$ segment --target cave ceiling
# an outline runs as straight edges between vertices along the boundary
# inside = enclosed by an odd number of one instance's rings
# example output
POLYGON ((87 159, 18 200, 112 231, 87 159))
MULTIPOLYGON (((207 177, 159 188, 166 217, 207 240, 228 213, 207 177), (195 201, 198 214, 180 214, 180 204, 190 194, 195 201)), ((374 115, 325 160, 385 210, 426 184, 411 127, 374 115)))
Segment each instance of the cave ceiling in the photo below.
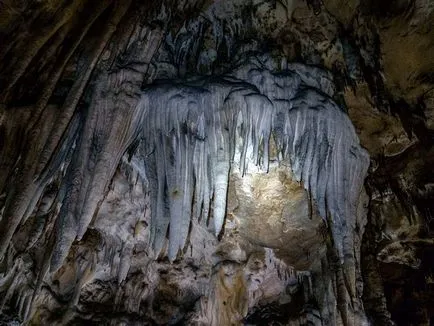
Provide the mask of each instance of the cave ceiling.
POLYGON ((0 325, 369 325, 434 325, 434 2, 427 0, 362 1, 352 0, 141 0, 44 0, 0 0, 0 325))

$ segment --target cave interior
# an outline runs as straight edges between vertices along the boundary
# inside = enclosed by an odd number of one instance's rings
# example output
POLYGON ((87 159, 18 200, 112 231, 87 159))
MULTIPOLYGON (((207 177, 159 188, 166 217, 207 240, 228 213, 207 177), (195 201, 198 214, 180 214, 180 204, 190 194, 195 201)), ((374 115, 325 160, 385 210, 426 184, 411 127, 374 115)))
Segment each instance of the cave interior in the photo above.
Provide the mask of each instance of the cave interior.
POLYGON ((434 2, 430 0, 152 0, 0 0, 0 325, 288 325, 293 326, 434 325, 434 2))

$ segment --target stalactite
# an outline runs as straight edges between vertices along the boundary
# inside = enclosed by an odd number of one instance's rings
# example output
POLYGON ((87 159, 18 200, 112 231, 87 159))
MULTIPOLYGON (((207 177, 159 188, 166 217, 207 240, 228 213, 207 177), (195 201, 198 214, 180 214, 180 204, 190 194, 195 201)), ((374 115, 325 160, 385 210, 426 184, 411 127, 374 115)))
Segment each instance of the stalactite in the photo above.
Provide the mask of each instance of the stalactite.
MULTIPOLYGON (((76 37, 73 41, 71 45, 62 50, 58 58, 55 63, 49 78, 44 86, 44 88, 39 96, 36 106, 32 113, 33 117, 38 117, 47 104, 62 74, 67 63, 93 24, 110 4, 107 0, 100 3, 94 8, 92 8, 93 14, 76 24, 80 27, 73 26, 79 30, 76 37)), ((65 40, 62 38, 59 43, 65 40)), ((39 122, 39 118, 34 120, 39 122)), ((72 31, 71 34, 75 35, 72 31)), ((67 35, 63 35, 64 38, 67 35)))
POLYGON ((12 88, 17 82, 19 78, 23 75, 34 57, 46 42, 66 23, 70 20, 74 13, 83 5, 82 1, 73 1, 53 13, 52 22, 51 24, 44 23, 42 28, 34 29, 30 38, 30 42, 26 42, 22 41, 17 43, 20 48, 21 57, 17 58, 12 58, 12 62, 5 60, 3 61, 9 64, 8 68, 4 68, 4 75, 5 81, 1 81, 7 86, 0 95, 0 103, 6 103, 9 99, 9 93, 12 88))
POLYGON ((158 255, 163 248, 167 230, 169 225, 169 259, 174 260, 178 251, 184 247, 187 234, 192 203, 196 205, 193 211, 207 213, 207 205, 213 199, 214 232, 219 235, 225 216, 228 179, 232 161, 238 162, 243 174, 247 164, 260 165, 266 172, 269 159, 269 138, 273 137, 283 153, 290 159, 292 171, 296 179, 301 182, 316 202, 320 215, 326 220, 328 212, 332 215, 331 226, 336 247, 343 263, 344 253, 351 248, 357 202, 369 161, 367 153, 359 146, 357 136, 348 117, 333 101, 334 88, 329 74, 316 67, 293 64, 288 65, 286 70, 273 72, 256 62, 238 69, 232 74, 242 79, 230 77, 206 79, 161 84, 148 87, 144 92, 139 106, 147 122, 142 137, 150 157, 145 160, 147 175, 154 198, 152 208, 153 243, 158 255))
POLYGON ((400 4, 379 8, 353 0, 349 8, 339 8, 344 1, 185 0, 139 1, 4 1, 0 1, 0 300, 0 323, 61 324, 103 323, 190 324, 199 309, 198 324, 264 323, 276 322, 324 325, 366 325, 365 308, 387 324, 404 317, 399 311, 404 300, 389 297, 397 291, 410 291, 418 310, 413 323, 427 324, 432 316, 423 292, 432 282, 430 256, 431 188, 429 134, 433 118, 429 97, 411 113, 424 91, 431 87, 431 60, 419 50, 430 49, 429 27, 433 7, 425 0, 404 15, 400 4), (348 112, 364 144, 373 154, 372 185, 372 232, 366 235, 368 261, 360 258, 360 248, 366 217, 361 189, 369 162, 367 152, 360 146, 348 112), (409 272, 408 285, 391 284, 387 274, 395 259, 409 272), (399 116, 412 118, 409 124, 402 122, 409 138, 413 130, 418 137, 408 140, 394 119, 376 110, 393 112, 394 103, 399 116), (418 140, 427 146, 408 158, 408 146, 419 146, 418 140), (376 162, 375 156, 382 152, 403 154, 376 162), (393 290, 377 299, 384 284, 393 290), (406 57, 393 53, 405 46, 406 57), (378 269, 378 259, 389 268, 378 269), (268 321, 254 320, 263 314, 268 321), (384 237, 393 244, 383 246, 384 237), (293 271, 290 266, 310 272, 293 271), (254 311, 250 320, 241 320, 254 311))
POLYGON ((91 103, 94 110, 88 113, 83 128, 83 132, 77 142, 77 148, 70 165, 67 179, 61 187, 66 194, 56 224, 56 241, 50 267, 53 272, 60 266, 75 238, 81 239, 85 233, 100 205, 119 162, 129 146, 137 136, 137 126, 142 121, 136 109, 136 104, 138 100, 137 92, 144 78, 151 57, 148 52, 155 53, 162 35, 159 30, 151 30, 146 26, 135 29, 134 39, 138 41, 144 41, 147 47, 146 49, 138 49, 134 46, 129 47, 123 58, 125 62, 116 70, 103 73, 98 77, 100 86, 95 93, 91 103))
POLYGON ((124 15, 129 5, 125 3, 115 9, 109 22, 114 24, 107 24, 107 30, 100 42, 91 51, 91 58, 86 70, 77 80, 72 87, 65 101, 61 112, 54 115, 52 107, 45 108, 42 115, 27 127, 29 131, 28 147, 23 155, 22 160, 18 162, 20 170, 11 177, 13 181, 9 181, 10 184, 15 184, 8 193, 1 221, 0 242, 0 257, 4 254, 12 236, 19 224, 27 219, 32 212, 43 191, 45 185, 62 163, 62 159, 68 153, 77 133, 78 121, 73 119, 73 115, 84 89, 102 52, 114 30, 116 25, 124 15), (59 144, 62 139, 63 143, 59 144))

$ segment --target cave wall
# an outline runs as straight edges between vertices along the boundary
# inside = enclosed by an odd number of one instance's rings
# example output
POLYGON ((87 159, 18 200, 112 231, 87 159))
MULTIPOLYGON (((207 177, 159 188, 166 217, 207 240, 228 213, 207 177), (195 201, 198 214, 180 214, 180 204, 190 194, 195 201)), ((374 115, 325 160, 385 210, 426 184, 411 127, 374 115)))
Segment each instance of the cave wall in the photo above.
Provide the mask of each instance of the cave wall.
MULTIPOLYGON (((0 292, 2 322, 78 324, 88 321, 111 324, 205 324, 428 325, 433 322, 432 159, 433 138, 433 6, 430 1, 394 1, 383 5, 373 1, 2 1, 0 4, 0 292), (335 148, 352 141, 359 148, 357 136, 371 157, 367 180, 362 168, 325 200, 317 190, 325 181, 313 186, 308 180, 323 162, 318 145, 290 147, 274 136, 283 116, 257 119, 258 113, 247 104, 254 132, 243 131, 229 106, 239 108, 256 94, 267 97, 275 108, 278 100, 287 100, 285 109, 291 117, 292 108, 332 106, 336 116, 326 113, 318 121, 334 121, 339 128, 348 122, 358 135, 347 133, 335 148), (214 99, 199 106, 203 112, 225 112, 231 139, 215 142, 228 147, 216 161, 228 164, 210 164, 200 179, 193 168, 183 180, 184 185, 196 184, 189 190, 197 205, 189 219, 181 219, 189 213, 182 201, 170 200, 158 206, 158 196, 166 191, 160 166, 166 161, 175 166, 164 170, 174 174, 187 170, 161 152, 171 150, 170 141, 155 140, 170 120, 189 123, 172 125, 190 136, 179 142, 179 155, 189 164, 198 152, 183 149, 202 143, 192 113, 204 91, 214 99), (206 171, 222 168, 227 176, 219 181, 220 192, 228 195, 216 206, 216 188, 209 188, 205 205, 206 171), (218 94, 240 94, 231 98, 235 104, 219 105, 218 94), (243 159, 234 160, 237 149, 253 158, 246 168, 243 159), (349 211, 340 212, 329 205, 353 205, 349 211), (263 140, 267 132, 272 134, 268 150, 263 140), (276 94, 277 85, 291 95, 276 94), (165 112, 177 112, 181 116, 169 117, 165 112), (199 188, 204 195, 197 206, 199 188), (181 206, 185 213, 174 217, 181 206)), ((317 132, 303 133, 303 139, 327 139, 318 122, 317 132)), ((345 166, 346 151, 338 152, 332 167, 345 166)), ((285 118, 307 126, 318 120, 285 118)), ((217 123, 205 124, 207 133, 217 123)), ((368 157, 361 153, 357 161, 363 162, 368 157)))

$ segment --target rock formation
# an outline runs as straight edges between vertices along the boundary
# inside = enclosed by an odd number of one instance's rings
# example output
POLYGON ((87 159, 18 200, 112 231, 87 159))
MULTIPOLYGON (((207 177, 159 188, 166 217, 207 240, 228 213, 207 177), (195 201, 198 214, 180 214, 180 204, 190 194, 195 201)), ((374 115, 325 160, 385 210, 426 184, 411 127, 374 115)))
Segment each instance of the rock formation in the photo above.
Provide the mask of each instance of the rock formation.
POLYGON ((0 227, 0 324, 57 325, 426 325, 434 324, 434 176, 433 172, 434 106, 434 7, 430 0, 369 1, 311 0, 175 0, 142 1, 136 0, 10 1, 0 1, 0 227))

